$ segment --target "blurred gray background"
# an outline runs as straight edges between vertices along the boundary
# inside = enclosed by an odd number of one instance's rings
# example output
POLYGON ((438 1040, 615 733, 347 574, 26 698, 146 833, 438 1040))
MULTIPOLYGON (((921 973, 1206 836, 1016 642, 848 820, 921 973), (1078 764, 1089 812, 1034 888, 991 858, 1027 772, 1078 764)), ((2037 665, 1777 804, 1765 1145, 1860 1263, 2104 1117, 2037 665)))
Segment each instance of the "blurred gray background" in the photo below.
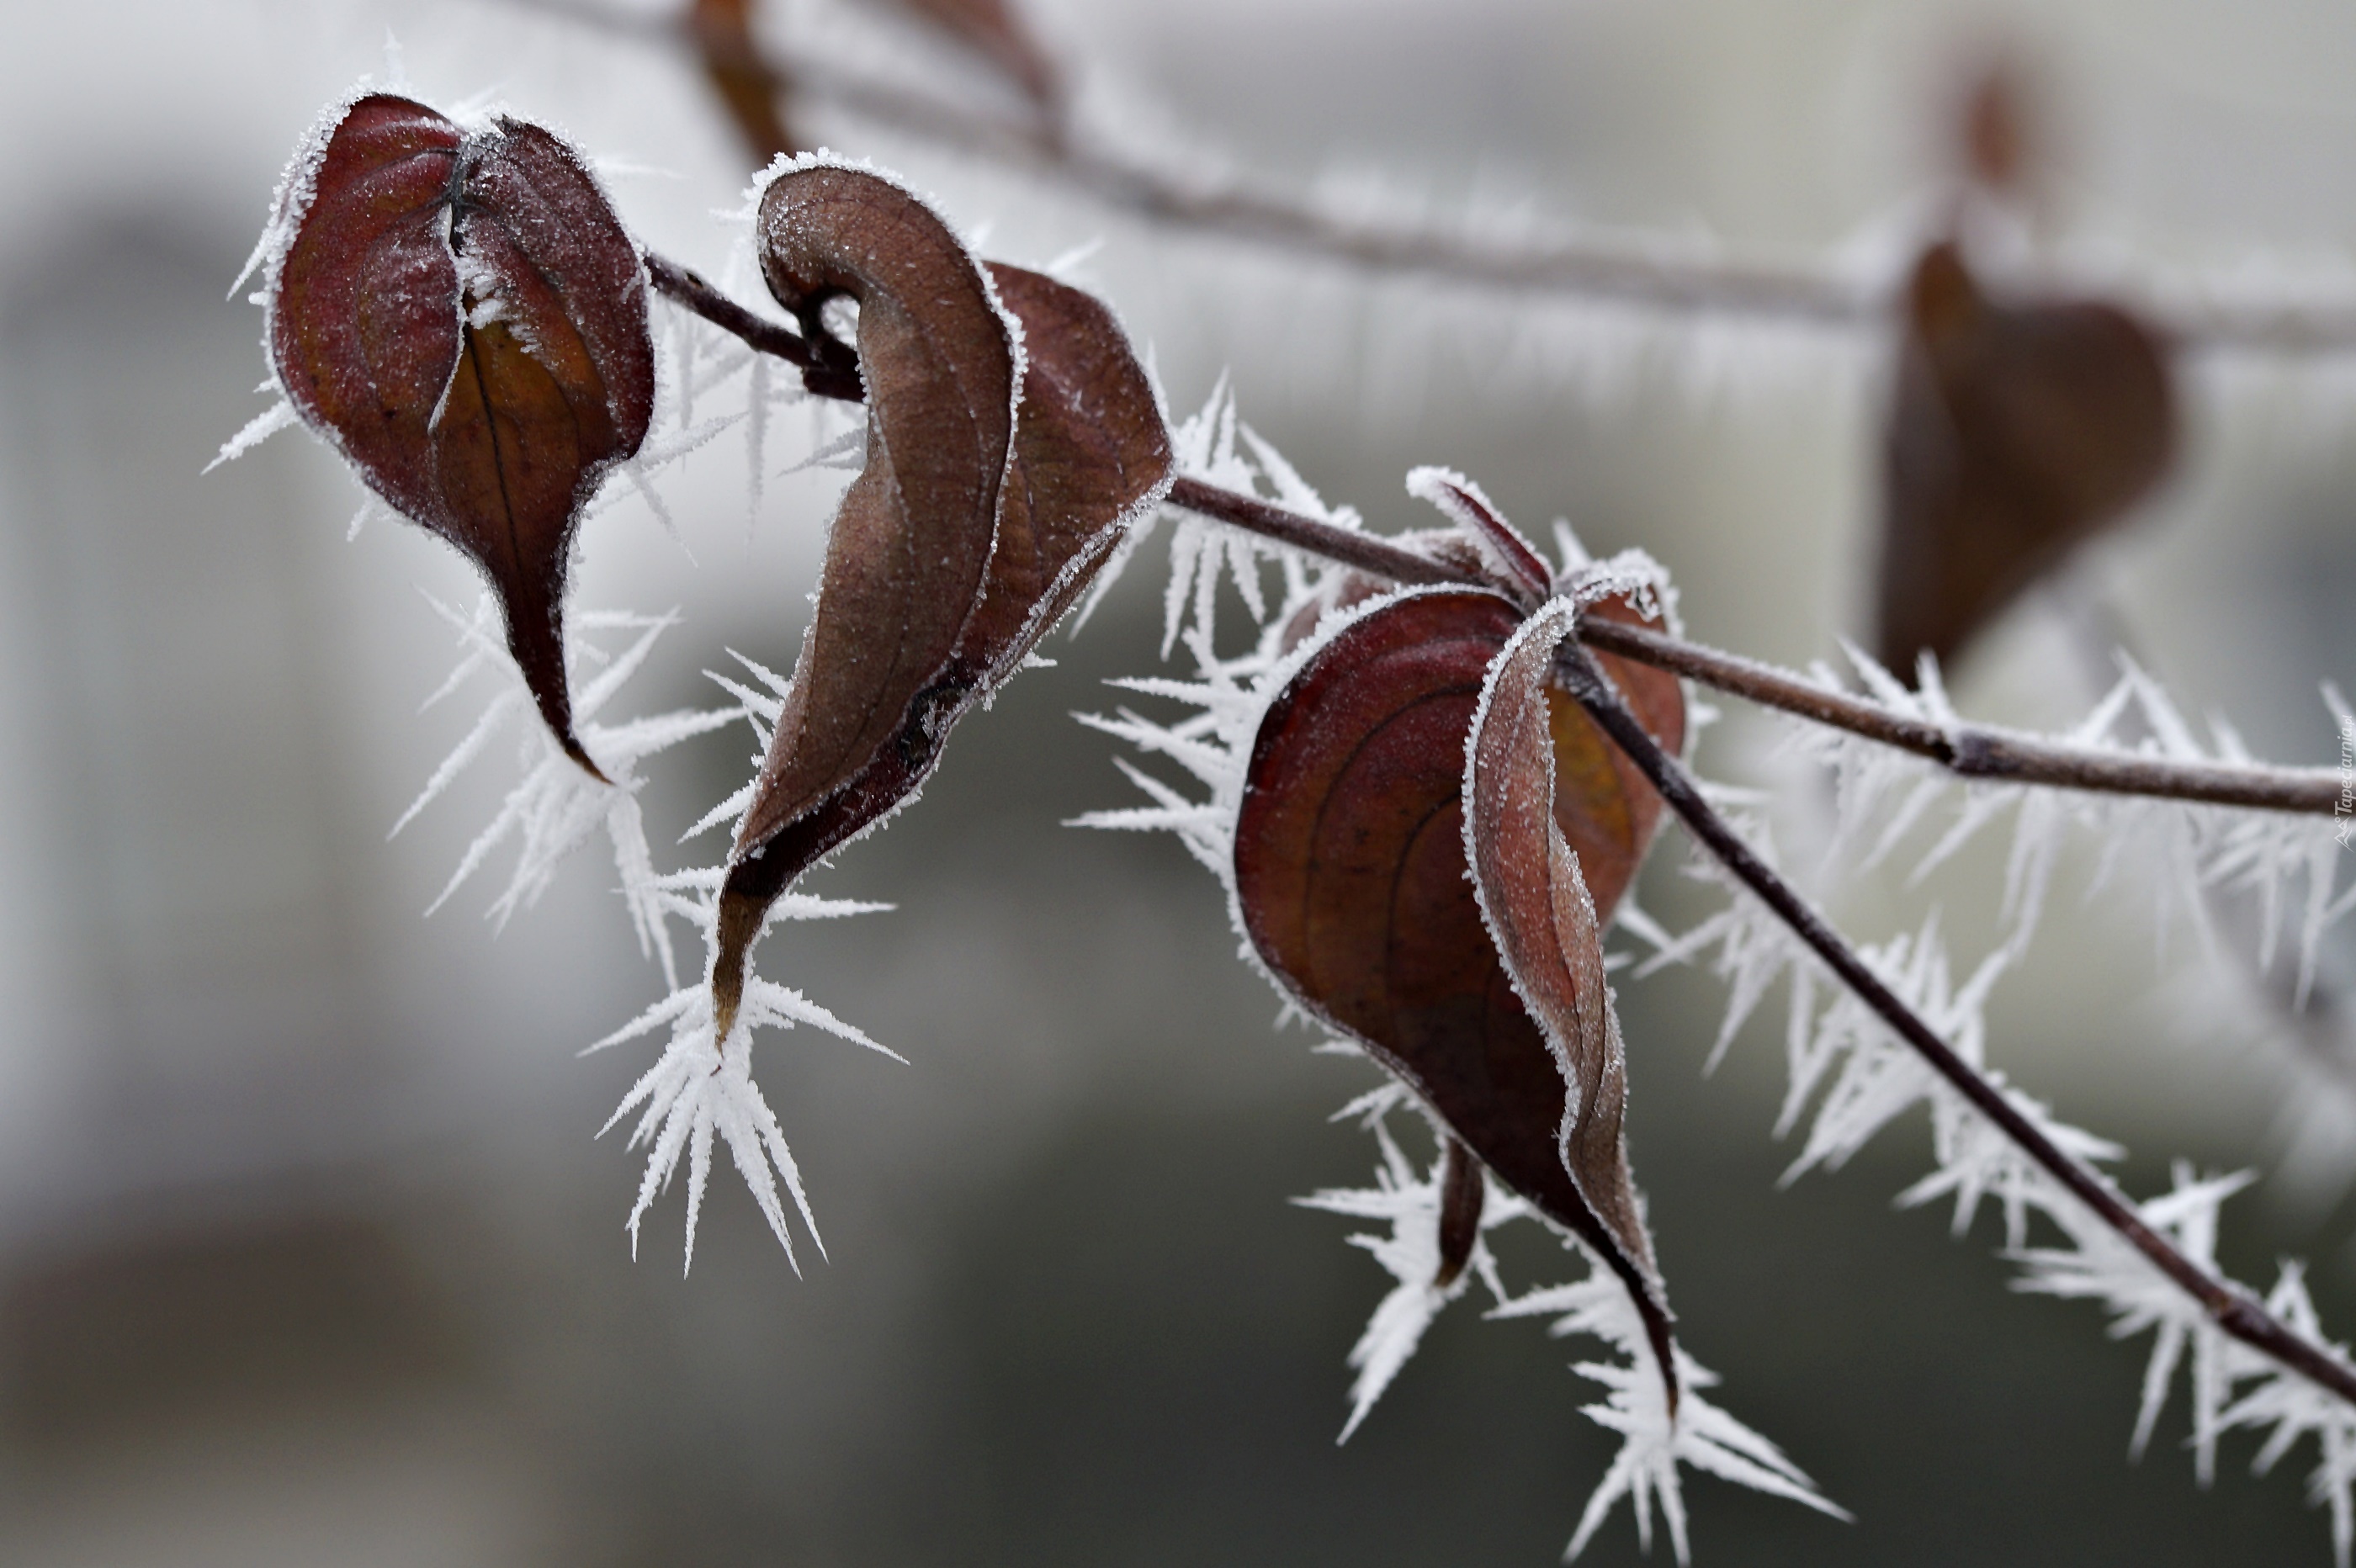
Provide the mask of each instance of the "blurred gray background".
MULTIPOLYGON (((1274 998, 1234 956, 1218 891, 1172 843, 1057 827, 1130 791, 1068 710, 1108 706, 1098 677, 1154 667, 1160 552, 1143 557, 1104 615, 959 734, 924 804, 822 877, 822 891, 897 901, 898 912, 773 937, 764 966, 906 1054, 907 1068, 806 1032, 766 1041, 759 1073, 801 1161, 832 1256, 796 1278, 733 1177, 715 1181, 692 1277, 679 1277, 680 1198, 658 1205, 637 1263, 622 1229, 639 1164, 597 1128, 651 1050, 573 1057, 659 992, 594 855, 497 935, 486 881, 419 918, 508 783, 497 753, 391 845, 385 831, 472 716, 461 702, 415 715, 454 655, 417 588, 463 601, 465 568, 402 523, 342 539, 358 489, 317 443, 293 433, 200 480, 214 448, 262 406, 257 312, 223 298, 297 135, 398 37, 418 89, 449 101, 488 91, 622 165, 617 200, 651 247, 718 272, 746 162, 688 65, 664 49, 495 5, 220 0, 4 1, 0 262, 0 1563, 31 1565, 1541 1563, 1554 1560, 1611 1451, 1561 1343, 1456 1309, 1345 1449, 1344 1356, 1387 1280, 1294 1194, 1366 1180, 1370 1145, 1323 1118, 1366 1078, 1269 1028, 1274 998)), ((2035 64, 2054 111, 2056 222, 2153 265, 2345 282, 2356 228, 2356 16, 2313 0, 1972 6, 1840 0, 1038 0, 1038 23, 1099 98, 1266 177, 1449 212, 1535 210, 1807 256, 1891 226, 1933 179, 1955 82, 1996 42, 2035 64)), ((1727 1377, 1723 1398, 1858 1516, 1848 1527, 1699 1479, 1688 1491, 1703 1563, 2324 1563, 2329 1546, 2295 1468, 2253 1482, 2244 1444, 2206 1495, 2193 1487, 2179 1404, 2140 1466, 2124 1457, 2143 1360, 2085 1308, 2016 1297, 1994 1245, 1887 1203, 1926 1157, 1920 1128, 1888 1136, 1844 1173, 1777 1189, 1780 1042, 1762 1025, 1705 1081, 1722 988, 1676 973, 1620 987, 1633 1058, 1633 1151, 1691 1349, 1727 1377)), ((1697 332, 1345 271, 1143 227, 1001 171, 813 110, 818 134, 905 170, 1000 255, 1033 264, 1101 238, 1081 275, 1118 303, 1183 411, 1230 368, 1247 416, 1331 496, 1403 527, 1408 464, 1466 468, 1526 524, 1567 515, 1598 549, 1644 544, 1677 575, 1689 626, 1716 644, 1799 662, 1862 624, 1881 345, 1711 327, 1697 332)), ((2092 699, 2073 628, 2095 604, 2184 699, 2286 762, 2336 758, 2315 680, 2356 681, 2356 361, 2194 366, 2187 455, 2168 494, 1954 673, 1967 710, 2050 723, 2092 699)), ((2164 1185, 2167 1157, 2302 1168, 2231 1207, 2226 1264, 2263 1282, 2281 1252, 2312 1257, 2328 1326, 2356 1324, 2339 1036, 2222 1003, 2238 971, 2179 938, 2158 962, 2134 881, 2080 908, 2075 866, 2034 962, 1993 1009, 1993 1059, 2072 1118, 2127 1143, 2131 1188, 2164 1185)), ((666 480, 692 560, 633 504, 591 524, 580 602, 687 614, 634 693, 640 710, 705 700, 723 646, 789 665, 832 486, 808 476, 773 485, 748 541, 743 444, 725 438, 666 480)), ((1865 937, 1912 927, 1935 896, 1965 963, 1985 937, 1998 847, 1931 892, 1867 886, 1841 912, 1865 937)), ((657 848, 743 778, 742 730, 672 757, 647 797, 657 848)), ((778 7, 787 31, 893 48, 892 23, 816 5, 778 7)), ((1776 775, 1739 717, 1703 754, 1725 776, 1776 775)), ((1699 916, 1669 845, 1644 896, 1672 924, 1699 916)), ((1507 1257, 1521 1282, 1560 1275, 1543 1246, 1507 1257)), ((1590 1560, 1636 1557, 1624 1512, 1590 1560)), ((789 414, 772 466, 808 435, 789 414)))

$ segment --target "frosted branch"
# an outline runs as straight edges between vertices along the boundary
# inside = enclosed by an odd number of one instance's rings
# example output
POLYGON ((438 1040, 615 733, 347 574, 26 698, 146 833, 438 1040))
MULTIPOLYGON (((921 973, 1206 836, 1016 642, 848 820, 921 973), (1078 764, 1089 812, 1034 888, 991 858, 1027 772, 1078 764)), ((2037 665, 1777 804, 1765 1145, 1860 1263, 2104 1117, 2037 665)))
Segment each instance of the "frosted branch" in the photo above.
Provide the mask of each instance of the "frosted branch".
MULTIPOLYGON (((1561 223, 1542 240, 1511 241, 1433 225, 1365 221, 1323 210, 1293 194, 1209 178, 1079 140, 1066 119, 1041 114, 1011 117, 975 111, 927 91, 857 74, 820 53, 773 48, 740 63, 782 97, 787 91, 955 151, 1027 171, 1109 208, 1158 225, 1217 235, 1380 272, 1430 277, 1490 289, 1538 293, 1635 308, 1667 316, 1721 315, 1775 321, 1840 333, 1882 330, 1890 315, 1888 288, 1829 261, 1771 261, 1741 259, 1659 236, 1607 235, 1561 223)), ((2293 354, 2329 354, 2356 349, 2356 304, 2204 300, 2138 307, 2179 347, 2293 354)), ((687 5, 669 18, 585 0, 506 0, 605 31, 685 49, 703 64, 706 43, 687 5)), ((2088 285, 2055 277, 2042 286, 2062 291, 2088 285)))
POLYGON ((1928 759, 1962 778, 2172 798, 2210 804, 2321 815, 2346 814, 2340 775, 2334 770, 2178 761, 2065 743, 2010 730, 1960 721, 1936 722, 1898 711, 1887 705, 1836 689, 1776 667, 1636 625, 1594 621, 1582 624, 1580 640, 1596 647, 1702 682, 1720 690, 1928 759))
POLYGON ((1751 848, 1708 801, 1684 766, 1663 751, 1622 703, 1604 672, 1578 642, 1569 640, 1558 652, 1555 675, 1633 762, 1708 851, 1787 927, 1810 953, 1962 1099, 2099 1222, 2109 1229, 2200 1307, 2215 1328, 2271 1358, 2351 1406, 2356 1406, 2356 1368, 2312 1339, 2302 1336, 2251 1296, 2179 1249, 2104 1179, 2067 1151, 2030 1112, 1963 1058, 1794 889, 1751 848))

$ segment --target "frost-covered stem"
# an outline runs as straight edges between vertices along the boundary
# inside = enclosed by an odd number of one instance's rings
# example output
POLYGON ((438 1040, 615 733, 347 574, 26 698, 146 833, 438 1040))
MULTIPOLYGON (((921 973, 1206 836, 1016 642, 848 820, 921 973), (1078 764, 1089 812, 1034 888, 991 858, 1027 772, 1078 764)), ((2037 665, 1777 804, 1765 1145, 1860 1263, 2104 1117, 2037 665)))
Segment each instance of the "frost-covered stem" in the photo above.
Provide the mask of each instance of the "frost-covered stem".
POLYGON ((1992 727, 1966 724, 1946 726, 1892 712, 1878 704, 1813 683, 1790 671, 1646 628, 1596 620, 1582 627, 1581 639, 1599 648, 1678 674, 1751 700, 1925 757, 1965 778, 2181 799, 2224 805, 2333 816, 2341 802, 2341 777, 2330 770, 2244 764, 2174 762, 2078 747, 1992 727))
MULTIPOLYGON (((1648 628, 1595 620, 1582 629, 1583 639, 1598 647, 1788 712, 1928 758, 1962 777, 2319 815, 2335 815, 2341 804, 2341 779, 2334 771, 2249 764, 2178 762, 2099 751, 1982 725, 1944 726, 1891 711, 1873 702, 1815 684, 1790 671, 1648 628)), ((1403 583, 1468 582, 1492 586, 1478 572, 1437 562, 1370 536, 1335 527, 1250 496, 1182 478, 1168 497, 1172 504, 1403 583)))
MULTIPOLYGON (((1257 241, 1388 272, 1418 273, 1465 284, 1623 303, 1666 313, 1708 313, 1807 323, 1836 330, 1879 329, 1890 318, 1887 292, 1815 266, 1761 264, 1708 256, 1668 256, 1588 237, 1523 245, 1497 244, 1444 229, 1350 223, 1281 195, 1193 183, 1148 165, 1076 144, 1052 116, 1024 123, 967 110, 934 96, 848 75, 835 60, 789 51, 758 56, 759 68, 771 80, 868 119, 969 155, 1024 166, 1151 221, 1257 241)), ((2356 347, 2356 308, 2207 301, 2141 309, 2179 347, 2293 354, 2342 353, 2356 347)), ((684 11, 676 21, 589 0, 503 0, 612 32, 702 49, 684 11)), ((2042 283, 2048 290, 2085 286, 2058 277, 2042 283)))
POLYGON ((1701 844, 1788 926, 1847 986, 1984 1117, 2106 1225, 2117 1232, 2203 1308, 2219 1328, 2356 1406, 2356 1371, 2269 1314, 2258 1302, 2191 1261, 2142 1219, 2111 1184, 2058 1147, 1998 1089, 1967 1063, 1873 972, 1845 938, 1752 850, 1705 799, 1689 773, 1647 733, 1580 641, 1589 631, 1585 624, 1558 649, 1553 673, 1645 775, 1701 844))
POLYGON ((846 379, 834 367, 824 363, 809 341, 792 328, 762 319, 732 300, 695 272, 649 251, 644 257, 651 286, 658 292, 736 337, 755 350, 786 359, 804 371, 806 382, 811 393, 853 401, 863 400, 856 376, 846 379))
POLYGON ((1437 560, 1376 537, 1340 528, 1245 494, 1182 476, 1174 482, 1167 498, 1169 504, 1400 583, 1411 585, 1462 583, 1494 587, 1480 572, 1437 560))
MULTIPOLYGON (((1877 703, 1813 683, 1790 671, 1662 632, 1622 624, 1596 622, 1582 635, 1594 645, 1769 706, 1924 757, 1962 777, 2319 815, 2335 815, 2342 804, 2340 776, 2330 770, 2166 760, 2099 751, 1982 725, 1944 726, 1890 711, 1877 703)), ((1440 561, 1368 534, 1341 528, 1247 494, 1181 476, 1167 496, 1168 504, 1403 584, 1462 583, 1516 591, 1473 570, 1440 561)), ((645 261, 656 289, 757 350, 783 357, 802 369, 811 393, 855 401, 862 396, 857 379, 822 363, 802 335, 752 315, 691 271, 649 251, 645 261)))

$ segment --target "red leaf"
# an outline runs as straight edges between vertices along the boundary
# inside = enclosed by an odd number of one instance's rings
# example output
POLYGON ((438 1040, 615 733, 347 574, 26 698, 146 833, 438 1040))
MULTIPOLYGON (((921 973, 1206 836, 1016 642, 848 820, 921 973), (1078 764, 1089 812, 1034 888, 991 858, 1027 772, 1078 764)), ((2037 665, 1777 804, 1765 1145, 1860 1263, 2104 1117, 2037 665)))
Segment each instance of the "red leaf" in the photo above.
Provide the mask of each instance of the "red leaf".
POLYGON ((2020 592, 2145 496, 2167 470, 2176 441, 2175 400, 2163 349, 2152 333, 2122 310, 2098 303, 2001 305, 1984 295, 1952 243, 1934 244, 1922 256, 1912 277, 1896 390, 1885 446, 1883 539, 1879 578, 1879 657, 1902 676, 1922 648, 1947 660, 2020 592))
POLYGON ((778 300, 818 331, 826 299, 847 294, 860 304, 858 359, 869 412, 868 464, 847 492, 830 533, 817 609, 723 889, 713 983, 719 1034, 724 1040, 741 997, 745 956, 776 898, 811 863, 889 815, 931 772, 948 731, 977 700, 1009 677, 1101 565, 1124 528, 1167 486, 1170 443, 1149 384, 1110 314, 1088 295, 1019 268, 982 268, 923 203, 879 176, 815 164, 772 183, 760 209, 764 270, 778 300), (1013 311, 1024 340, 1019 412, 1014 396, 1015 343, 1004 308, 1013 311))
POLYGON ((1557 599, 1525 623, 1491 665, 1466 752, 1464 845, 1482 912, 1516 996, 1538 1024, 1568 1089, 1555 1138, 1558 1156, 1588 1214, 1608 1237, 1620 1273, 1632 1283, 1655 1341, 1673 1410, 1676 1395, 1673 1359, 1667 1352, 1667 1311, 1652 1248, 1629 1171, 1622 1132, 1627 1092, 1625 1052, 1605 979, 1598 916, 1578 857, 1557 821, 1555 748, 1547 677, 1555 651, 1579 615, 1574 603, 1557 599))
MULTIPOLYGON (((1256 739, 1237 828, 1236 888, 1244 928, 1265 964, 1312 1014, 1359 1041, 1420 1094, 1454 1134, 1503 1180, 1592 1245, 1642 1292, 1650 1285, 1581 1195, 1557 1147, 1566 1108, 1566 1082, 1540 1029, 1513 991, 1468 880, 1462 827, 1467 740, 1488 670, 1523 621, 1521 612, 1497 594, 1454 588, 1407 592, 1346 625, 1312 656, 1269 706, 1256 739)), ((1601 866, 1591 879, 1603 916, 1624 891, 1659 809, 1625 795, 1603 739, 1573 704, 1549 713, 1548 732, 1583 760, 1563 767, 1554 814, 1568 839, 1626 846, 1607 886, 1601 866)), ((1682 743, 1682 702, 1664 713, 1656 689, 1639 713, 1667 746, 1682 743)), ((1614 679, 1630 679, 1629 667, 1614 660, 1614 679)))
POLYGON ((291 238, 271 281, 270 348, 281 382, 302 418, 328 435, 384 499, 474 559, 503 604, 510 648, 549 725, 572 757, 595 773, 573 732, 562 656, 562 606, 571 545, 581 510, 610 464, 636 453, 650 417, 654 381, 642 271, 637 251, 579 157, 545 130, 508 119, 472 135, 427 106, 378 94, 357 101, 333 125, 280 223, 291 238))

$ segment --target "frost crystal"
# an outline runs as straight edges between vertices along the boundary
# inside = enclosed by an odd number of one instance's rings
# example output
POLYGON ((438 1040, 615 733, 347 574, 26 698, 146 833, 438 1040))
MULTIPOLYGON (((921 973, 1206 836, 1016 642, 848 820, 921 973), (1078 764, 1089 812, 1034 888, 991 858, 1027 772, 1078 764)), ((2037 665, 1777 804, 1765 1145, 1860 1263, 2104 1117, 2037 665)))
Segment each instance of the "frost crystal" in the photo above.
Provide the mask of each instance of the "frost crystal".
POLYGON ((613 783, 599 782, 573 763, 538 720, 519 671, 499 635, 498 612, 487 596, 470 616, 429 600, 458 634, 463 656, 448 679, 425 703, 430 709, 480 672, 490 671, 498 685, 475 725, 449 753, 391 830, 396 835, 436 798, 518 718, 523 720, 516 746, 520 779, 509 792, 490 824, 476 837, 428 912, 445 902, 507 843, 516 844, 515 864, 487 913, 498 926, 539 899, 564 860, 602 829, 610 842, 620 886, 642 953, 660 963, 668 985, 679 985, 669 921, 677 912, 654 870, 637 799, 640 763, 659 752, 744 718, 742 708, 680 711, 609 725, 592 721, 643 663, 676 615, 652 617, 624 613, 590 613, 574 616, 570 650, 575 670, 597 671, 575 689, 574 710, 578 735, 613 783), (596 633, 636 633, 617 656, 607 656, 591 640, 596 633))
MULTIPOLYGON (((1347 1238, 1351 1244, 1365 1248, 1398 1283, 1376 1309, 1363 1335, 1350 1352, 1346 1364, 1358 1373, 1350 1391, 1352 1410, 1336 1442, 1346 1442, 1414 1352, 1429 1325, 1478 1277, 1498 1304, 1507 1299, 1493 1254, 1478 1237, 1465 1268, 1445 1285, 1436 1284, 1441 1263, 1440 1239, 1444 1160, 1439 1159, 1419 1178, 1377 1113, 1372 1123, 1382 1161, 1373 1189, 1322 1190, 1295 1203, 1356 1218, 1388 1221, 1390 1234, 1359 1233, 1347 1238)), ((1483 1203, 1478 1229, 1482 1232, 1529 1212, 1523 1200, 1499 1187, 1483 1170, 1483 1203)))
MULTIPOLYGON (((2344 1401, 2222 1331, 2197 1300, 2042 1169, 1824 969, 1817 959, 1713 861, 1699 861, 1695 873, 1730 888, 1730 905, 1668 944, 1645 965, 1647 970, 1708 953, 1734 990, 1719 1051, 1780 976, 1792 976, 1786 1040, 1791 1082, 1776 1133, 1791 1130, 1815 1099, 1815 1113, 1788 1180, 1813 1168, 1837 1168, 1904 1112, 1922 1104, 1933 1121, 1934 1169, 1898 1195, 1901 1207, 1953 1199, 1954 1232, 1967 1232, 1983 1200, 1994 1199, 2004 1216, 2007 1252, 2022 1265, 2021 1291, 2100 1302, 2111 1315, 2114 1338, 2155 1333, 2130 1447, 2141 1454, 2180 1370, 2188 1365, 2196 1471, 2204 1485, 2213 1473, 2217 1438, 2238 1426, 2267 1431, 2253 1467, 2262 1473, 2310 1435, 2319 1450, 2309 1495, 2329 1508, 2338 1563, 2347 1568, 2356 1538, 2356 1414, 2344 1401), (2029 1245, 2032 1226, 2056 1235, 2055 1244, 2029 1245)), ((2015 942, 1997 947, 1957 987, 1933 915, 1915 933, 1859 952, 1879 978, 2046 1138, 2082 1164, 2120 1158, 2119 1147, 2068 1124, 1984 1065, 1984 1003, 2018 949, 2015 942)), ((2220 1205, 2250 1179, 2240 1175, 2201 1180, 2179 1163, 2172 1190, 2134 1207, 2146 1223, 2229 1290, 2242 1290, 2215 1271, 2220 1205)), ((2309 1340, 2323 1344, 2297 1264, 2286 1264, 2268 1308, 2309 1340)), ((1642 1397, 1650 1385, 1638 1376, 1626 1397, 1642 1397)), ((1860 771, 1844 787, 1876 787, 1860 771)), ((1942 701, 1926 680, 1926 708, 1942 701)), ((1642 1481, 1626 1481, 1642 1508, 1642 1481)), ((1748 832, 1772 857, 1754 823, 1748 832)), ((1664 1490, 1664 1511, 1679 1529, 1664 1490)))
POLYGON ((1578 1556, 1622 1496, 1630 1499, 1641 1539, 1648 1549, 1656 1499, 1679 1563, 1688 1561, 1687 1526, 1678 1470, 1685 1466, 1846 1519, 1847 1515, 1817 1492, 1813 1482, 1772 1445, 1699 1394, 1719 1380, 1689 1357, 1678 1354, 1683 1396, 1672 1420, 1648 1335, 1623 1283, 1574 1238, 1556 1232, 1567 1250, 1586 1263, 1586 1276, 1574 1283, 1509 1296, 1484 1237, 1497 1227, 1521 1219, 1545 1224, 1526 1203, 1499 1187, 1483 1171, 1484 1195, 1478 1238, 1465 1270, 1446 1286, 1438 1286, 1442 1160, 1419 1176, 1382 1120, 1383 1112, 1398 1102, 1377 1090, 1367 1120, 1377 1140, 1381 1161, 1373 1188, 1320 1192, 1296 1202, 1344 1215, 1388 1221, 1390 1233, 1354 1233, 1348 1242, 1367 1251, 1398 1282, 1379 1304, 1347 1360, 1357 1374, 1351 1390, 1352 1411, 1340 1437, 1345 1442, 1415 1350, 1430 1322, 1478 1278, 1493 1300, 1488 1318, 1555 1316, 1554 1336, 1589 1335, 1604 1340, 1617 1360, 1577 1363, 1574 1370, 1610 1390, 1602 1403, 1585 1407, 1584 1414, 1622 1435, 1622 1445, 1583 1513, 1565 1555, 1578 1556))
MULTIPOLYGON (((1271 559, 1280 565, 1285 587, 1284 606, 1297 607, 1312 583, 1338 574, 1330 564, 1173 507, 1171 549, 1172 575, 1165 590, 1162 653, 1166 658, 1189 624, 1207 647, 1214 642, 1217 592, 1222 580, 1231 582, 1257 625, 1284 624, 1281 612, 1271 624, 1261 569, 1271 559)), ((1357 529, 1361 519, 1350 507, 1330 507, 1273 446, 1240 421, 1227 380, 1222 376, 1204 407, 1172 432, 1174 474, 1245 494, 1258 495, 1263 478, 1279 505, 1341 528, 1357 529)), ((1151 533, 1162 517, 1157 512, 1129 531, 1093 584, 1075 624, 1084 624, 1151 533)))
MULTIPOLYGON (((646 1169, 626 1222, 635 1258, 641 1221, 656 1197, 668 1189, 683 1154, 689 1162, 684 1269, 691 1267, 696 1230, 717 1132, 794 1268, 800 1271, 776 1184, 781 1179, 822 1258, 825 1254, 798 1168, 776 1116, 750 1074, 755 1029, 809 1024, 899 1061, 901 1057, 792 989, 748 974, 737 1019, 725 1041, 715 1040, 709 986, 701 976, 587 1050, 602 1051, 669 1027, 663 1056, 632 1086, 599 1135, 637 1112, 628 1147, 648 1148, 646 1169)), ((703 932, 709 957, 722 871, 715 868, 659 879, 656 891, 703 932)), ((770 910, 770 921, 839 918, 887 907, 788 894, 770 910)))
MULTIPOLYGON (((2180 920, 2210 941, 2209 900, 2221 891, 2254 899, 2260 918, 2254 958, 2261 972, 2274 966, 2286 932, 2296 928, 2295 1005, 2302 1007, 2313 984, 2322 934, 2356 904, 2356 888, 2334 897, 2339 849, 2335 819, 2313 815, 2220 806, 2170 799, 1962 779, 1927 760, 1844 731, 1804 722, 1798 725, 1799 744, 1832 769, 1837 817, 1826 863, 1853 858, 1865 868, 1885 861, 1943 800, 1957 803, 1952 820, 1913 868, 1916 881, 1947 860, 2008 810, 2015 814, 2001 913, 2009 924, 2008 946, 2024 952, 2042 914, 2064 833, 2076 825, 2103 848, 2093 887, 2099 890, 2124 866, 2149 867, 2161 873, 2151 882, 2159 940, 2180 920)), ((2236 733, 2222 721, 2211 722, 2212 743, 2204 745, 2158 683, 2122 656, 2120 678, 2077 725, 2055 738, 2082 748, 2181 763, 2247 763, 2253 760, 2236 733)), ((1891 714, 1953 732, 1965 723, 1945 697, 1935 664, 1925 658, 1915 692, 1852 646, 1846 651, 1868 698, 1891 714)), ((1834 672, 1820 665, 1814 675, 1829 688, 1843 685, 1834 672)), ((2338 693, 2327 688, 2325 700, 2340 712, 2338 693)))

